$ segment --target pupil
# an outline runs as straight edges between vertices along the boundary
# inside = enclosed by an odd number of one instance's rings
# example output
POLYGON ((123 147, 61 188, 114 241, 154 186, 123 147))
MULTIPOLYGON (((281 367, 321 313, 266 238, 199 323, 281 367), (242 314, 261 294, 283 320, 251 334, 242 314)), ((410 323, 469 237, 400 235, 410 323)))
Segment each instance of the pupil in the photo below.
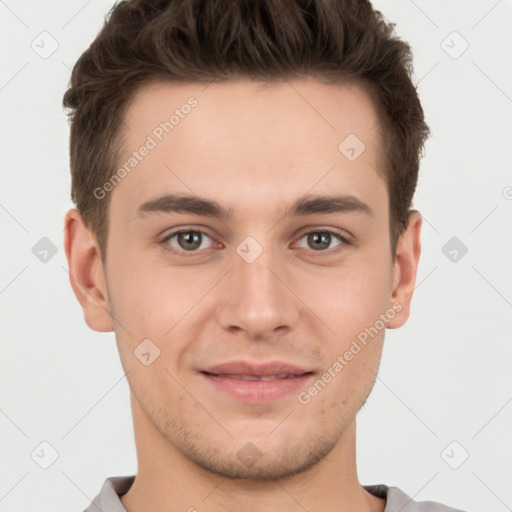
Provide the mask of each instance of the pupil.
POLYGON ((313 245, 319 243, 321 247, 319 248, 325 248, 329 246, 330 242, 330 236, 332 236, 328 233, 314 233, 309 236, 309 240, 313 245))
POLYGON ((197 248, 201 245, 200 240, 201 234, 197 232, 188 232, 184 233, 179 233, 179 243, 185 250, 189 250, 197 248))

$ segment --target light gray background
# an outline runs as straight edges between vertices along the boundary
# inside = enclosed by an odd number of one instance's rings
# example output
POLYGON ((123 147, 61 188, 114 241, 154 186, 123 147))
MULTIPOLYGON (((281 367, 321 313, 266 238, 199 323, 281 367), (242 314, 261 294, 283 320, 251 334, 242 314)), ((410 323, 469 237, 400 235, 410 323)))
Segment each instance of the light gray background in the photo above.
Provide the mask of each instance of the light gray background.
MULTIPOLYGON (((414 46, 415 77, 433 136, 427 145, 414 206, 424 214, 423 249, 411 317, 403 329, 388 331, 380 372, 371 396, 358 418, 358 466, 362 484, 384 483, 400 487, 416 500, 436 500, 467 511, 512 511, 512 388, 511 384, 512 326, 512 175, 511 171, 512 63, 511 1, 379 0, 374 4, 397 24, 397 32, 414 46), (454 235, 469 248, 467 254, 453 263, 441 250, 454 235), (457 470, 448 466, 459 464, 467 450, 469 457, 457 470), (470 47, 459 57, 466 40, 470 47)), ((1 159, 0 216, 2 241, 0 255, 1 358, 0 459, 0 511, 84 510, 108 476, 135 474, 136 461, 127 382, 122 372, 113 333, 101 334, 88 330, 70 286, 62 241, 63 215, 69 207, 68 125, 60 103, 73 65, 95 36, 113 1, 28 1, 0 0, 1 67, 0 72, 1 159), (30 457, 43 441, 50 443, 60 456, 48 469, 43 469, 30 457), (42 237, 47 237, 57 246, 57 254, 43 264, 31 250, 42 237), (59 43, 55 53, 43 59, 30 45, 51 49, 51 40, 40 41, 45 30, 59 43)))

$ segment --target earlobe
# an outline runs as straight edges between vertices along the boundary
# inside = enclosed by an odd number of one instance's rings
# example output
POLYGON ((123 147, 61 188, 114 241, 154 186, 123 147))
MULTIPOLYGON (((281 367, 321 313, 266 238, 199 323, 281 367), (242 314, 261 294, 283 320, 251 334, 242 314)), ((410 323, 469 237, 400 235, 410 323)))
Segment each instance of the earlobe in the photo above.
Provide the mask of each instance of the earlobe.
POLYGON ((392 292, 389 306, 399 312, 387 323, 387 328, 397 328, 402 326, 408 319, 410 312, 410 306, 414 290, 421 249, 421 234, 422 218, 420 214, 416 209, 409 212, 409 220, 407 228, 401 235, 397 245, 397 252, 393 270, 393 281, 392 292))
POLYGON ((109 332, 113 330, 112 321, 110 315, 108 298, 104 271, 99 249, 96 238, 91 230, 86 225, 82 217, 77 209, 71 209, 66 213, 64 243, 69 270, 70 284, 83 310, 86 323, 91 329, 102 332, 109 332))

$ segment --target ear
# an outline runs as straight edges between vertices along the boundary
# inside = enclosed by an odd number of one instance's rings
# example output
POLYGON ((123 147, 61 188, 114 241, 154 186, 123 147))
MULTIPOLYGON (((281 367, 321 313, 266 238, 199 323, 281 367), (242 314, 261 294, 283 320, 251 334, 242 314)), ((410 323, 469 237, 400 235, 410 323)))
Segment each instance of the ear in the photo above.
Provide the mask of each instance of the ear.
POLYGON ((393 276, 392 293, 389 306, 393 308, 397 313, 394 318, 387 323, 387 328, 397 328, 402 326, 408 319, 410 312, 410 305, 414 290, 421 249, 421 234, 422 218, 420 214, 416 209, 409 212, 409 217, 407 229, 403 232, 399 239, 397 246, 397 251, 393 271, 393 276))
POLYGON ((85 321, 91 329, 101 332, 109 332, 113 330, 104 271, 99 249, 95 235, 86 225, 77 209, 71 209, 66 213, 65 222, 64 246, 69 268, 69 274, 71 286, 83 310, 85 321))

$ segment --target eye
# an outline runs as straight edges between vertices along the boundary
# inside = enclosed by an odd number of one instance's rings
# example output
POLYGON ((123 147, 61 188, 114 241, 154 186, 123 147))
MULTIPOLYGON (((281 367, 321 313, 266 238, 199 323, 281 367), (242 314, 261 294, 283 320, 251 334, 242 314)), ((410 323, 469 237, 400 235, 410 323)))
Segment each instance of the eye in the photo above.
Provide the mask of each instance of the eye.
MULTIPOLYGON (((168 234, 161 242, 166 251, 183 256, 193 256, 198 255, 201 251, 213 247, 215 243, 204 231, 197 229, 182 229, 168 234)), ((298 247, 308 249, 312 249, 313 255, 324 255, 335 254, 345 249, 347 245, 350 245, 350 241, 338 232, 330 230, 318 230, 305 233, 298 241, 305 240, 306 245, 298 243, 298 247), (332 244, 338 242, 332 249, 332 244)))
MULTIPOLYGON (((346 238, 337 232, 329 230, 320 230, 318 231, 311 231, 303 235, 300 240, 306 239, 306 248, 311 248, 316 252, 336 253, 342 251, 345 247, 351 243, 346 238), (337 239, 340 243, 335 246, 334 250, 328 250, 332 242, 335 242, 337 239)), ((298 246, 304 248, 303 244, 298 246)))
POLYGON ((207 243, 205 247, 205 239, 212 240, 205 232, 198 230, 186 229, 184 230, 176 231, 166 236, 162 241, 164 247, 172 252, 183 254, 184 252, 193 253, 197 253, 200 249, 204 249, 208 248, 207 243), (175 239, 175 245, 173 242, 175 239))

